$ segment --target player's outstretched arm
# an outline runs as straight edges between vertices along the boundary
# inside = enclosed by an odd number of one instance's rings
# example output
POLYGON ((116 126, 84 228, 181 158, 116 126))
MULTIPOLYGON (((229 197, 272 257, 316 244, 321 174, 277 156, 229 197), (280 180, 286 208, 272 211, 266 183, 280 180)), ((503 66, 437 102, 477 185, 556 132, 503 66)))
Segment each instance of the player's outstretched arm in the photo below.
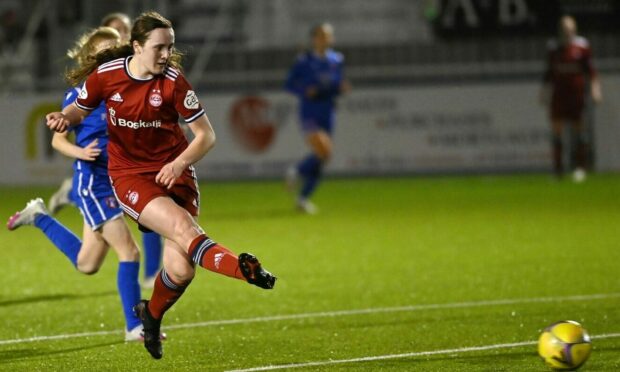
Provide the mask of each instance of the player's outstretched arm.
POLYGON ((204 157, 211 149, 215 143, 215 134, 207 116, 203 115, 198 119, 188 125, 194 136, 188 147, 173 161, 165 165, 160 171, 156 177, 156 182, 169 188, 173 186, 176 180, 187 167, 195 163, 204 157))
POLYGON ((89 112, 81 109, 74 105, 68 105, 60 112, 53 112, 46 115, 46 124, 50 130, 62 133, 70 126, 76 125, 82 122, 85 117, 89 114, 89 112))

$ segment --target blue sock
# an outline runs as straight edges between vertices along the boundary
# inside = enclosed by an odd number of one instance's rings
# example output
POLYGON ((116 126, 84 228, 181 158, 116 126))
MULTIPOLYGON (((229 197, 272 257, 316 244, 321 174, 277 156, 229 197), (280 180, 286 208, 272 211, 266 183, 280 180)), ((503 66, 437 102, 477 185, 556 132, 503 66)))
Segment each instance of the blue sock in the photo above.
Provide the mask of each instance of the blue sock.
POLYGON ((144 233, 143 231, 142 236, 143 240, 144 256, 144 277, 151 277, 155 276, 159 272, 162 252, 162 243, 160 235, 154 232, 144 233))
POLYGON ((77 264, 77 257, 82 245, 81 240, 74 234, 51 216, 44 214, 40 214, 35 217, 34 225, 41 230, 48 238, 72 263, 75 267, 77 264))
POLYGON ((142 323, 140 320, 133 312, 133 307, 138 304, 141 298, 141 293, 138 281, 139 269, 139 262, 123 261, 125 262, 119 262, 119 267, 117 275, 117 285, 122 305, 126 323, 127 330, 131 330, 142 323))
POLYGON ((301 189, 300 196, 305 199, 309 198, 312 195, 319 183, 321 178, 323 165, 320 159, 313 154, 305 158, 298 166, 298 170, 304 179, 304 182, 301 189))
POLYGON ((320 159, 314 154, 311 154, 298 163, 297 168, 300 175, 304 178, 306 178, 311 175, 314 171, 317 165, 321 163, 320 159))

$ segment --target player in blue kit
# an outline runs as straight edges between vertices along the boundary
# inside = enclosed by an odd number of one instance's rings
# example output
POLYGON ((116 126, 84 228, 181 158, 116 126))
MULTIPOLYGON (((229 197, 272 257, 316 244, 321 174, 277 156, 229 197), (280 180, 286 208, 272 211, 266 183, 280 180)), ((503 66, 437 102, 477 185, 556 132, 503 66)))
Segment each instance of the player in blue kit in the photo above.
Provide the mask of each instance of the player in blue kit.
POLYGON ((317 186, 322 176, 324 166, 331 156, 332 150, 332 137, 336 107, 336 99, 339 95, 349 92, 351 88, 349 82, 345 79, 343 70, 344 60, 342 54, 331 49, 334 39, 332 26, 326 22, 311 28, 312 49, 300 55, 296 62, 290 70, 285 85, 286 89, 297 96, 300 102, 300 122, 306 140, 312 151, 309 155, 294 167, 289 168, 286 178, 289 188, 294 188, 300 177, 303 181, 296 203, 298 210, 312 215, 317 212, 316 206, 310 202, 310 198, 317 186))
MULTIPOLYGON (((126 223, 110 183, 107 167, 108 155, 106 149, 108 140, 105 103, 103 101, 100 106, 84 119, 80 125, 73 128, 75 135, 75 144, 69 141, 66 133, 55 133, 51 143, 54 148, 65 155, 76 159, 73 166, 74 171, 72 192, 72 198, 84 217, 83 240, 80 239, 49 214, 42 199, 38 198, 30 201, 23 210, 18 212, 9 219, 7 226, 10 231, 24 225, 33 225, 41 230, 62 253, 68 258, 78 271, 88 275, 96 273, 101 266, 109 248, 113 247, 119 258, 119 267, 117 275, 117 285, 120 296, 126 324, 125 341, 143 341, 143 327, 141 322, 131 309, 140 302, 141 295, 138 281, 139 263, 139 251, 126 223)), ((74 49, 69 51, 69 56, 76 61, 78 66, 93 58, 99 51, 116 46, 120 41, 120 35, 115 29, 108 27, 101 27, 82 36, 74 49)), ((63 107, 73 103, 79 94, 80 88, 71 88, 64 97, 63 107)), ((79 85, 78 81, 71 81, 72 85, 79 85)))
MULTIPOLYGON (((142 288, 153 288, 154 282, 161 266, 162 254, 162 240, 158 233, 152 232, 142 232, 142 236, 144 263, 143 272, 144 277, 142 283, 142 288)), ((60 209, 67 205, 71 205, 78 206, 76 196, 72 190, 75 190, 72 178, 67 178, 63 182, 58 190, 50 198, 48 206, 52 214, 56 214, 60 209)), ((123 13, 110 13, 102 18, 101 25, 111 27, 117 30, 121 37, 121 43, 125 44, 129 42, 131 26, 131 21, 129 16, 123 13)), ((73 101, 77 97, 73 94, 73 101)))

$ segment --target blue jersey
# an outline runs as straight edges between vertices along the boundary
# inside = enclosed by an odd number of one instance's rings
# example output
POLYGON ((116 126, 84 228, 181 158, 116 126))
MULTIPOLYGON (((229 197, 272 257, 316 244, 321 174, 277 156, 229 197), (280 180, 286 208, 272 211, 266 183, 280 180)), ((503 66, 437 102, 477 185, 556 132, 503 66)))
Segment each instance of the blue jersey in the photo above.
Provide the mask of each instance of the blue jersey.
MULTIPOLYGON (((75 144, 81 147, 85 147, 94 140, 98 138, 98 143, 97 147, 102 150, 99 156, 93 161, 88 161, 76 159, 74 163, 74 169, 88 170, 92 173, 103 174, 107 175, 108 157, 107 149, 108 139, 105 102, 101 102, 101 104, 94 110, 78 125, 69 129, 75 133, 75 144)), ((63 109, 74 102, 80 92, 80 88, 72 88, 66 92, 62 105, 63 109)))
MULTIPOLYGON (((73 166, 74 171, 72 192, 70 198, 80 210, 86 222, 93 230, 97 230, 108 221, 122 216, 122 210, 120 209, 109 180, 107 164, 108 160, 107 148, 108 140, 105 102, 102 102, 97 109, 93 110, 80 124, 70 129, 75 132, 75 144, 81 147, 85 147, 94 140, 98 138, 98 146, 102 151, 94 161, 88 161, 76 159, 73 166)), ((72 88, 66 92, 63 104, 63 108, 74 102, 80 92, 80 88, 72 88)))
POLYGON ((313 119, 322 122, 331 121, 335 108, 336 98, 340 93, 340 86, 343 79, 343 66, 344 58, 341 53, 328 49, 324 58, 312 52, 308 52, 301 54, 289 72, 285 86, 287 90, 299 97, 300 101, 300 113, 302 120, 307 119, 313 119), (305 95, 306 90, 311 87, 315 87, 318 93, 315 97, 309 98, 305 95))

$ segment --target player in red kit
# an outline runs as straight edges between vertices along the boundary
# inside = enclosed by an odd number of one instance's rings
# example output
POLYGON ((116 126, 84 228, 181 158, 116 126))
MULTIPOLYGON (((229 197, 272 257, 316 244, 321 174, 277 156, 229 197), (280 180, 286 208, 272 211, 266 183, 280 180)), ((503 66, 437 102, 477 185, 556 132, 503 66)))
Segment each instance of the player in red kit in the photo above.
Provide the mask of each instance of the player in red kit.
POLYGON ((195 219, 199 211, 200 196, 193 164, 202 158, 214 145, 215 137, 212 127, 194 91, 180 71, 180 54, 174 50, 174 31, 170 22, 156 12, 147 12, 139 16, 132 27, 130 44, 98 55, 96 61, 84 68, 85 83, 74 105, 68 106, 61 112, 47 114, 47 124, 50 129, 62 132, 69 126, 75 125, 103 100, 106 104, 109 136, 108 150, 109 158, 108 169, 114 190, 124 212, 138 223, 141 228, 155 231, 164 237, 164 266, 156 280, 150 301, 144 300, 135 308, 144 325, 145 347, 154 358, 159 359, 163 355, 159 332, 161 321, 165 312, 178 300, 194 277, 196 264, 220 274, 244 280, 265 289, 273 288, 276 278, 263 268, 256 257, 245 252, 238 256, 206 236, 195 219), (189 144, 178 123, 180 117, 184 118, 194 136, 189 144))
POLYGON ((570 151, 573 168, 573 176, 575 181, 580 182, 585 179, 585 170, 587 165, 588 143, 584 126, 583 116, 586 99, 586 92, 589 85, 592 99, 596 103, 600 102, 602 98, 600 83, 592 62, 592 53, 588 41, 584 38, 576 35, 577 29, 575 19, 569 16, 565 16, 560 19, 559 26, 559 38, 549 43, 548 60, 541 97, 543 104, 548 107, 552 126, 552 149, 555 174, 560 178, 564 171, 562 159, 565 144, 561 137, 567 123, 571 132, 570 151))

